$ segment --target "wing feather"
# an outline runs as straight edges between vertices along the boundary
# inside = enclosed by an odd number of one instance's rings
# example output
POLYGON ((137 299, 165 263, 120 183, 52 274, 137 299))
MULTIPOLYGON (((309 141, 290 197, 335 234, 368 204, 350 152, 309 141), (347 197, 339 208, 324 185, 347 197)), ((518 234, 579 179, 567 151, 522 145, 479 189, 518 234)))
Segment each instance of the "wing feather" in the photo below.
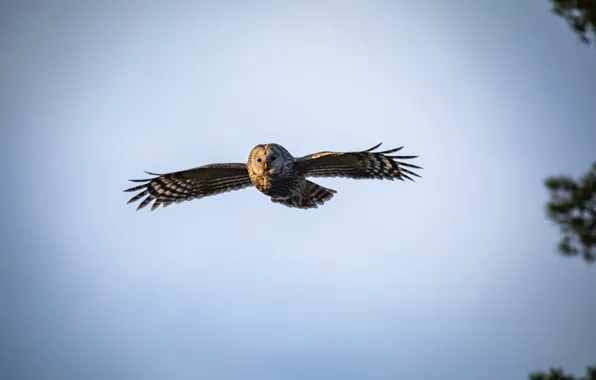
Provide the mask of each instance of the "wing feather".
POLYGON ((139 205, 137 211, 153 202, 150 210, 154 210, 161 205, 165 207, 173 203, 177 203, 245 188, 252 185, 248 173, 246 164, 238 163, 229 164, 211 164, 192 169, 164 174, 146 173, 157 177, 130 181, 144 184, 124 190, 126 192, 140 192, 131 198, 128 203, 135 202, 146 196, 139 205))
POLYGON ((378 152, 373 151, 380 147, 381 143, 369 149, 357 152, 321 152, 305 156, 297 159, 296 164, 296 168, 306 177, 340 177, 356 179, 385 179, 390 180, 397 179, 402 180, 407 179, 413 181, 412 177, 421 177, 412 171, 405 168, 422 169, 421 167, 401 161, 418 157, 416 156, 410 156, 388 155, 404 149, 401 147, 378 152))

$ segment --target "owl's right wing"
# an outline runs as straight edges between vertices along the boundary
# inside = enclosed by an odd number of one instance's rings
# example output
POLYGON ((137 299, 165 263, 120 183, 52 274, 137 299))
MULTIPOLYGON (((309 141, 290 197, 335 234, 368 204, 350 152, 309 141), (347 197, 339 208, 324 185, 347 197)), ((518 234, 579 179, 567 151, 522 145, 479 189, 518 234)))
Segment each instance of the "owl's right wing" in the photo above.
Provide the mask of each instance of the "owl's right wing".
POLYGON ((245 188, 252 185, 248 173, 246 164, 240 163, 230 163, 226 164, 211 164, 187 170, 164 174, 146 173, 157 176, 149 179, 135 180, 131 182, 142 182, 142 185, 125 190, 125 192, 140 192, 130 199, 128 203, 134 202, 146 196, 137 208, 139 210, 155 200, 150 210, 154 210, 162 204, 165 207, 172 204, 245 188))

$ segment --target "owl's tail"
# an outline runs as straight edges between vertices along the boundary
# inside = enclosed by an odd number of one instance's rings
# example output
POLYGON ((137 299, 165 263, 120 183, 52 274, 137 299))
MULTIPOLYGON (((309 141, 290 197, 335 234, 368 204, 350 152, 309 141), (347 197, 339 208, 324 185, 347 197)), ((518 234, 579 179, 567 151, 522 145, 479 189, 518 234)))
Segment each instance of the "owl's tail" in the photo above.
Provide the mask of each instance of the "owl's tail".
POLYGON ((272 202, 282 204, 288 207, 291 207, 303 209, 307 209, 316 208, 332 198, 337 191, 323 187, 313 182, 306 180, 306 184, 300 194, 298 194, 286 199, 277 199, 271 198, 272 202))

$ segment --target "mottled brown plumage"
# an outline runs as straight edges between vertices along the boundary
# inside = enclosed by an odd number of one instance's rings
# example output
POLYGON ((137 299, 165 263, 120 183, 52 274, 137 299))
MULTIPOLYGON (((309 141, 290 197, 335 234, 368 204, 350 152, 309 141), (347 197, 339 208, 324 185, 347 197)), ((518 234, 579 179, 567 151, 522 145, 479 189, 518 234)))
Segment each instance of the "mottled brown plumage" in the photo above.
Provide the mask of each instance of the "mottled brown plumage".
POLYGON ((192 169, 165 174, 147 173, 158 177, 141 180, 130 180, 134 182, 142 182, 142 185, 125 190, 129 192, 141 191, 127 202, 134 202, 144 197, 137 210, 146 206, 153 201, 152 210, 162 205, 165 207, 171 204, 245 188, 253 185, 264 194, 270 197, 272 201, 290 207, 305 209, 316 208, 332 198, 336 191, 321 186, 305 179, 309 177, 343 177, 357 179, 408 179, 413 181, 412 176, 420 177, 409 169, 420 169, 422 168, 400 161, 418 157, 389 155, 402 149, 403 147, 380 152, 374 152, 381 144, 365 151, 355 152, 320 152, 296 159, 284 148, 277 144, 265 144, 254 147, 249 156, 248 163, 212 164, 192 169))

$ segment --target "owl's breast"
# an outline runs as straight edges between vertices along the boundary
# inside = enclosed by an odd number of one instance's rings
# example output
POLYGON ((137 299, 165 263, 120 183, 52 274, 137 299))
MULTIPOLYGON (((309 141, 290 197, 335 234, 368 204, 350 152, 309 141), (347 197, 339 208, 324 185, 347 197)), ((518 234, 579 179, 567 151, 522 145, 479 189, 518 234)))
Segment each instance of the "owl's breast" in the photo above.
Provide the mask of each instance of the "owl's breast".
POLYGON ((274 185, 272 178, 268 176, 260 175, 250 175, 250 177, 251 181, 256 188, 261 192, 267 195, 269 195, 274 185))
POLYGON ((249 173, 250 178, 252 183, 260 192, 273 198, 287 198, 297 193, 301 190, 303 181, 305 182, 304 178, 297 175, 289 176, 283 176, 279 175, 269 176, 257 175, 253 173, 249 173))

